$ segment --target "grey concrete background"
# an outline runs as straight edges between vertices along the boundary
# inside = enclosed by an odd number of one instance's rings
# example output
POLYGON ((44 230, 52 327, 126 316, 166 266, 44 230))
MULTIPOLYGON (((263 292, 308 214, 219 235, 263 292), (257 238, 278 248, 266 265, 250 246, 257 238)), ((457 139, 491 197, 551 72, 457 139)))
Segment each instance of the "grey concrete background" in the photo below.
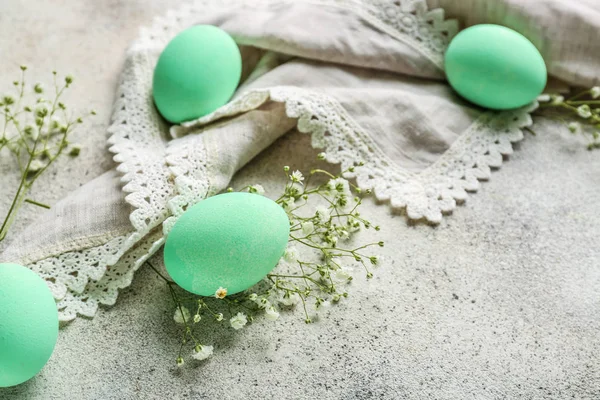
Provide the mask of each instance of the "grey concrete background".
MULTIPOLYGON (((180 332, 172 321, 173 309, 166 285, 151 271, 143 268, 113 308, 101 310, 93 320, 79 319, 62 329, 54 355, 38 377, 16 388, 0 389, 0 399, 406 399, 505 399, 600 399, 600 246, 600 152, 589 152, 557 123, 536 120, 537 136, 528 135, 507 163, 471 198, 437 227, 407 222, 405 216, 391 211, 387 205, 368 200, 363 213, 384 227, 379 237, 388 243, 381 253, 387 259, 370 282, 358 276, 351 285, 350 298, 317 323, 305 326, 301 312, 284 313, 276 323, 261 320, 242 330, 205 327, 206 342, 215 345, 215 356, 206 362, 189 362, 182 370, 174 367, 180 332)), ((76 75, 71 104, 97 109, 98 118, 75 136, 85 149, 77 160, 59 162, 35 188, 31 197, 51 204, 113 165, 103 144, 115 87, 126 47, 140 27, 167 8, 166 1, 0 1, 0 92, 9 87, 21 63, 29 63, 33 81, 47 77, 52 69, 76 75)), ((306 136, 295 134, 283 138, 239 173, 234 186, 260 182, 274 195, 281 184, 280 167, 285 164, 306 169, 313 167, 313 151, 306 136)), ((4 156, 0 161, 0 213, 8 209, 10 189, 18 177, 4 156)), ((31 222, 42 210, 24 206, 12 235, 31 222)))

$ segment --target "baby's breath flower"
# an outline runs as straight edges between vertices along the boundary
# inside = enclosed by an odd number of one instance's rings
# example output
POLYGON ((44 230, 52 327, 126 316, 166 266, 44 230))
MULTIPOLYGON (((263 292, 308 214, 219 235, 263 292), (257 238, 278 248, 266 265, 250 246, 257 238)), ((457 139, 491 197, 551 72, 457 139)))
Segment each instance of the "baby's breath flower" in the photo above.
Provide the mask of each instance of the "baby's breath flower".
POLYGON ((372 265, 378 265, 379 263, 379 257, 377 256, 373 256, 369 257, 369 259, 372 265))
POLYGON ((327 186, 330 190, 340 192, 338 193, 350 194, 350 190, 349 183, 346 179, 342 178, 335 178, 337 179, 332 179, 328 182, 327 186))
POLYGON ((183 324, 189 321, 191 316, 190 311, 184 306, 180 306, 182 307, 177 307, 177 308, 174 315, 174 321, 179 324, 183 324))
POLYGON ((39 136, 39 132, 36 126, 32 124, 27 124, 24 129, 23 132, 33 140, 37 140, 39 136))
POLYGON ((325 152, 322 152, 317 155, 319 156, 317 156, 319 160, 325 160, 327 155, 326 154, 325 152))
POLYGON ((571 122, 568 124, 568 128, 570 132, 575 134, 581 132, 581 124, 577 122, 571 122))
POLYGON ((538 96, 537 99, 538 102, 548 102, 552 99, 551 98, 549 94, 542 94, 538 96))
POLYGON ((290 198, 285 199, 282 204, 285 211, 289 212, 295 208, 296 207, 295 200, 293 197, 288 197, 290 198))
POLYGON ((339 235, 340 239, 345 240, 349 239, 350 237, 350 235, 348 231, 344 229, 343 229, 339 231, 339 235))
POLYGON ((351 278, 350 270, 348 268, 344 267, 343 267, 341 268, 340 268, 334 272, 334 277, 338 280, 342 281, 346 281, 351 278))
POLYGON ((35 111, 35 116, 38 118, 42 118, 42 119, 48 115, 49 110, 47 104, 43 103, 39 103, 36 107, 34 113, 35 111))
POLYGON ((279 303, 284 305, 287 306, 291 306, 295 305, 301 301, 300 297, 297 293, 293 293, 287 292, 284 296, 279 299, 279 303))
POLYGON ((3 99, 2 97, 2 102, 4 106, 9 106, 15 103, 15 98, 11 95, 4 95, 3 99))
POLYGON ((240 312, 238 312, 235 316, 230 319, 230 323, 232 327, 236 330, 242 329, 247 323, 247 317, 244 313, 240 312))
POLYGON ((306 236, 309 235, 314 232, 314 226, 313 222, 308 221, 301 224, 302 233, 306 236))
POLYGON ((79 155, 81 151, 81 146, 79 145, 72 145, 69 151, 69 155, 73 157, 75 157, 79 155))
POLYGON ((582 118, 586 119, 591 117, 592 115, 589 105, 585 104, 581 105, 582 106, 577 107, 577 114, 582 118))
POLYGON ((596 99, 600 97, 600 86, 595 86, 590 89, 590 94, 593 99, 596 99))
POLYGON ((201 319, 201 318, 200 314, 195 314, 193 318, 193 322, 195 323, 199 323, 201 319))
POLYGON ((265 190, 263 186, 259 184, 256 184, 248 187, 248 189, 250 193, 254 193, 256 194, 263 195, 265 194, 265 190))
POLYGON ((219 299, 222 299, 226 297, 228 292, 226 288, 220 287, 219 286, 219 290, 218 288, 215 293, 215 297, 219 299))
POLYGON ((359 221, 352 217, 349 217, 347 220, 347 225, 350 232, 356 232, 361 229, 361 225, 359 221))
POLYGON ((331 302, 326 300, 318 301, 317 306, 317 308, 321 309, 322 308, 329 308, 331 306, 331 302))
POLYGON ((551 104, 554 105, 561 105, 564 101, 564 97, 560 95, 555 95, 551 96, 551 104))
POLYGON ((302 184, 302 181, 304 181, 304 177, 302 173, 300 171, 296 170, 290 175, 290 179, 292 182, 302 184))
POLYGON ((223 320, 224 316, 222 313, 218 313, 217 315, 216 313, 215 319, 220 322, 223 320))
POLYGON ((61 126, 63 126, 64 125, 60 118, 56 115, 52 117, 50 121, 50 128, 54 130, 59 130, 61 126))
POLYGON ((191 357, 197 360, 204 360, 212 356, 213 352, 213 346, 203 345, 197 345, 194 349, 194 351, 191 357))
POLYGON ((249 295, 248 298, 251 301, 256 301, 258 297, 259 296, 255 293, 253 293, 249 295))
POLYGON ((182 357, 178 357, 176 361, 176 363, 178 367, 182 367, 184 364, 185 363, 183 358, 182 357))
POLYGON ((40 83, 36 83, 34 87, 34 92, 37 94, 42 94, 44 91, 43 85, 40 83))
POLYGON ((255 302, 259 308, 264 309, 271 307, 271 302, 265 297, 259 297, 255 302))
POLYGON ((37 172, 43 169, 46 165, 47 164, 38 159, 33 159, 29 166, 29 171, 33 172, 37 172))
POLYGON ((273 306, 272 306, 265 309, 265 315, 267 319, 267 320, 274 321, 278 319, 280 315, 279 312, 277 312, 273 306))
POLYGON ((294 263, 298 260, 299 256, 299 252, 295 246, 289 246, 286 250, 284 254, 284 260, 290 263, 294 263))
POLYGON ((320 221, 323 222, 327 222, 330 218, 330 213, 329 209, 323 206, 320 206, 316 208, 316 214, 320 221))

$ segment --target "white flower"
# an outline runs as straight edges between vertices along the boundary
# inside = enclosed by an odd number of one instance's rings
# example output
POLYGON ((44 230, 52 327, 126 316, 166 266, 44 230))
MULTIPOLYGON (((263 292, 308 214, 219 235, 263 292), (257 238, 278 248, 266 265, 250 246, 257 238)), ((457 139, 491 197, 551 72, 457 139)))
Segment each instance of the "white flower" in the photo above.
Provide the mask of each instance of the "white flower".
POLYGON ((193 318, 193 322, 196 323, 200 322, 201 318, 202 317, 198 314, 195 314, 193 318))
POLYGON ((560 95, 555 95, 557 96, 551 96, 551 104, 554 105, 559 105, 563 103, 564 101, 564 97, 560 95))
POLYGON ((259 308, 264 309, 271 307, 271 302, 265 297, 259 297, 255 302, 259 308))
POLYGON ((32 124, 27 124, 24 129, 24 133, 28 135, 33 141, 37 140, 39 136, 39 132, 36 126, 32 124))
POLYGON ((254 184, 256 185, 249 186, 249 192, 261 195, 263 195, 265 194, 265 190, 263 186, 259 184, 254 184))
POLYGON ((361 225, 359 221, 352 217, 348 217, 347 223, 349 228, 350 232, 355 232, 361 229, 361 225))
POLYGON ((580 117, 585 118, 590 118, 592 115, 590 108, 587 104, 585 104, 578 107, 577 108, 577 113, 580 117))
POLYGON ((337 245, 338 239, 334 232, 331 232, 325 236, 325 242, 334 247, 337 245))
POLYGON ((322 152, 318 154, 317 158, 320 160, 325 160, 327 156, 328 155, 324 152, 322 152))
POLYGON ((6 106, 10 106, 10 105, 14 104, 15 100, 13 96, 11 95, 4 95, 2 98, 2 104, 6 106))
POLYGON ((225 298, 227 295, 227 289, 222 287, 218 287, 220 288, 216 290, 215 295, 216 298, 221 299, 225 298))
POLYGON ((51 118, 50 125, 51 129, 53 129, 58 130, 63 124, 59 117, 58 116, 54 116, 51 118))
POLYGON ((302 233, 306 236, 314 232, 314 225, 312 222, 308 221, 301 224, 302 233))
POLYGON ((173 318, 178 324, 183 324, 189 321, 190 319, 190 310, 183 306, 181 306, 181 311, 178 306, 175 312, 175 316, 174 314, 173 318), (181 314, 183 311, 183 315, 181 314))
POLYGON ((231 318, 230 321, 231 326, 236 330, 238 330, 244 327, 247 323, 247 318, 245 314, 241 312, 238 312, 238 314, 231 318))
POLYGON ((350 188, 349 183, 346 179, 342 178, 338 178, 336 179, 332 179, 328 182, 327 186, 330 190, 334 191, 348 195, 350 195, 350 188))
POLYGON ((299 252, 295 246, 289 246, 286 250, 284 254, 284 260, 290 263, 294 263, 298 260, 299 256, 299 252))
POLYGON ((36 172, 46 167, 46 164, 40 160, 38 159, 33 159, 29 166, 29 170, 33 172, 36 172))
POLYGON ((284 305, 287 306, 292 306, 300 302, 300 296, 296 293, 289 293, 289 295, 285 295, 281 298, 279 299, 279 303, 284 305))
POLYGON ((319 308, 329 308, 331 306, 331 302, 327 300, 322 302, 316 307, 319 308))
POLYGON ((568 128, 570 132, 575 134, 580 132, 581 130, 581 124, 577 122, 571 122, 568 124, 568 128))
POLYGON ((277 312, 273 306, 272 306, 265 309, 265 312, 267 320, 274 321, 278 319, 280 315, 279 312, 277 312))
POLYGON ((282 205, 283 205, 284 210, 289 211, 293 210, 295 207, 296 206, 295 201, 293 197, 290 197, 285 200, 284 200, 282 205))
POLYGON ((326 222, 329 220, 330 216, 330 210, 323 206, 320 206, 316 208, 316 214, 321 222, 326 222))
POLYGON ((538 96, 537 101, 542 102, 549 102, 551 98, 549 94, 542 94, 538 96))
POLYGON ((215 317, 218 322, 222 321, 224 317, 222 313, 220 313, 216 314, 216 317, 215 317))
POLYGON ((337 280, 343 281, 348 280, 351 276, 350 272, 347 268, 343 267, 335 271, 334 275, 337 280))
POLYGON ((201 347, 200 345, 195 347, 192 357, 193 358, 197 360, 204 360, 212 356, 213 352, 213 346, 202 345, 201 347))
POLYGON ((590 89, 591 98, 596 99, 599 97, 600 97, 600 86, 595 86, 590 89))
POLYGON ((300 171, 296 170, 290 176, 290 180, 295 183, 300 183, 300 185, 303 180, 304 182, 304 177, 302 173, 300 171))
POLYGON ((249 295, 248 298, 251 301, 256 301, 258 297, 256 293, 253 293, 249 295))
POLYGON ((47 104, 43 103, 41 103, 37 105, 35 109, 35 116, 41 118, 43 118, 48 114, 49 110, 47 104))
POLYGON ((178 357, 176 361, 178 367, 182 367, 184 364, 184 359, 182 357, 178 357))

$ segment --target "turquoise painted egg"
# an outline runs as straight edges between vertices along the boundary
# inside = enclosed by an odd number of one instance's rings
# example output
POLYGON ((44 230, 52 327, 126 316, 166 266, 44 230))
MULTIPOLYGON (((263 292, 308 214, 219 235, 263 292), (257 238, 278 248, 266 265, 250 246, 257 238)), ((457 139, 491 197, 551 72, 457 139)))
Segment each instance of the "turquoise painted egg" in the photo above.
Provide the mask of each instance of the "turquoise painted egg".
POLYGON ((153 78, 153 97, 157 108, 163 117, 174 124, 195 119, 208 114, 225 104, 231 97, 239 84, 242 70, 242 62, 240 52, 234 40, 224 31, 217 27, 208 25, 198 25, 185 30, 171 40, 161 54, 155 68, 153 78))
POLYGON ((210 197, 189 208, 174 225, 166 240, 164 251, 164 261, 168 273, 177 284, 189 292, 204 296, 213 296, 219 288, 226 288, 229 295, 246 290, 261 280, 275 267, 285 251, 289 238, 290 228, 289 219, 281 206, 269 199, 258 194, 232 192, 210 197))
POLYGON ((15 264, 0 264, 0 387, 8 387, 20 384, 32 378, 42 369, 49 359, 57 342, 59 322, 56 303, 44 280, 28 268, 15 264))
POLYGON ((547 82, 547 70, 541 54, 529 40, 519 33, 506 27, 490 24, 483 24, 470 27, 458 33, 451 41, 445 55, 445 72, 450 85, 464 98, 482 107, 501 110, 517 108, 533 102, 542 92, 547 82))

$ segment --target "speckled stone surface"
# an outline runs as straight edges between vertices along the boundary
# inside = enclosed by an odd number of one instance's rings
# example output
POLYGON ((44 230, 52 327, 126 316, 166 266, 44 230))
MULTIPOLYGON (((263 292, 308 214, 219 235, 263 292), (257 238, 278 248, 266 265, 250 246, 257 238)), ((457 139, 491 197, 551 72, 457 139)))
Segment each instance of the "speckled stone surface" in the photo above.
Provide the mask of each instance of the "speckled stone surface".
MULTIPOLYGON (((173 309, 167 288, 151 270, 142 269, 113 308, 101 310, 93 320, 79 319, 63 328, 53 357, 38 377, 16 388, 0 389, 0 399, 368 399, 535 399, 600 399, 600 205, 600 153, 589 152, 561 126, 538 120, 535 137, 529 134, 508 162, 475 195, 437 227, 407 223, 405 217, 369 200, 362 212, 384 227, 380 235, 388 244, 381 252, 387 258, 370 282, 358 276, 350 287, 351 298, 317 323, 305 326, 301 312, 284 313, 277 323, 261 320, 242 330, 204 328, 204 334, 215 347, 215 356, 206 362, 189 362, 182 370, 173 367, 180 334, 172 319, 173 309)), ((166 1, 109 1, 105 2, 53 1, 51 6, 31 0, 0 3, 0 50, 5 57, 0 66, 1 89, 6 89, 21 62, 28 62, 37 77, 54 68, 77 76, 72 98, 98 109, 95 124, 78 133, 77 139, 85 148, 77 161, 58 164, 34 190, 34 199, 52 203, 113 165, 103 145, 115 86, 126 46, 134 37, 139 25, 148 24, 154 14, 164 13, 166 1)), ((273 195, 283 183, 279 167, 285 164, 309 170, 313 154, 307 136, 292 134, 278 142, 239 173, 233 186, 259 182, 273 195)), ((5 161, 0 166, 0 212, 8 209, 7 186, 17 178, 5 161)), ((15 228, 15 233, 35 218, 39 210, 25 206, 15 228)))

